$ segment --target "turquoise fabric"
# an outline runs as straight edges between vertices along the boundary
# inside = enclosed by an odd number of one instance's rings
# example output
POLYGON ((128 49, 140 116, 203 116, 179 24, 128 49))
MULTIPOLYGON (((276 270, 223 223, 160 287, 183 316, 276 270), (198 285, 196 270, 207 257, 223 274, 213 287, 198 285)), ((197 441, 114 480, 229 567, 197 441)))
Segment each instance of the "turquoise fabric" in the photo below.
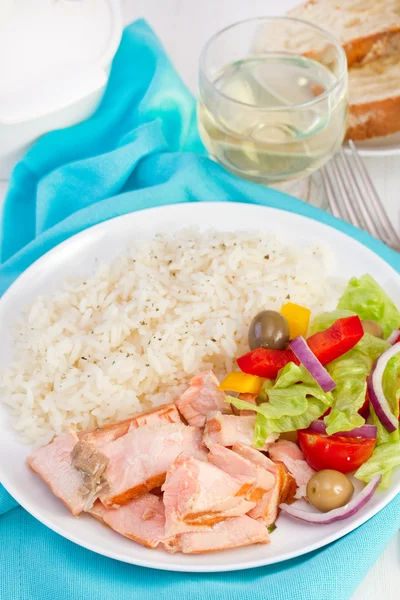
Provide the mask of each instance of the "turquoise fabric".
MULTIPOLYGON (((280 208, 308 216, 337 228, 368 246, 399 271, 400 256, 359 230, 291 197, 236 179, 206 157, 196 129, 194 101, 175 73, 153 32, 142 20, 126 28, 113 66, 108 87, 102 103, 93 117, 75 127, 46 134, 28 153, 12 174, 3 214, 1 240, 0 291, 4 291, 21 272, 45 252, 70 236, 90 226, 113 217, 152 206, 210 200, 247 202, 280 208)), ((0 600, 124 600, 130 598, 145 600, 183 600, 187 598, 211 600, 343 600, 348 598, 400 526, 400 495, 366 524, 337 542, 301 558, 265 568, 221 574, 184 574, 155 571, 116 562, 78 547, 43 526, 22 509, 0 485, 0 600)))

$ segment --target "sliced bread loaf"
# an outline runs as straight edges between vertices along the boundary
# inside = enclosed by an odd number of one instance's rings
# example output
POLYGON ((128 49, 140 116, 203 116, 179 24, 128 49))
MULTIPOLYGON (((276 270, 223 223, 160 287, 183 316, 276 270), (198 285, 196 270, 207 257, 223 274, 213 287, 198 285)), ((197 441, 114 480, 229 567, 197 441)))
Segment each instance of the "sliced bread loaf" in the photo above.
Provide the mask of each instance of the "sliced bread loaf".
POLYGON ((361 140, 388 135, 395 132, 400 131, 400 54, 393 54, 362 65, 353 67, 349 71, 349 100, 350 104, 347 135, 346 139, 361 140))
MULTIPOLYGON (((288 16, 306 20, 331 32, 339 39, 346 53, 349 67, 358 63, 365 63, 386 55, 390 55, 400 51, 400 0, 308 0, 307 2, 289 11, 288 16)), ((299 52, 302 53, 302 48, 298 47, 299 52)))

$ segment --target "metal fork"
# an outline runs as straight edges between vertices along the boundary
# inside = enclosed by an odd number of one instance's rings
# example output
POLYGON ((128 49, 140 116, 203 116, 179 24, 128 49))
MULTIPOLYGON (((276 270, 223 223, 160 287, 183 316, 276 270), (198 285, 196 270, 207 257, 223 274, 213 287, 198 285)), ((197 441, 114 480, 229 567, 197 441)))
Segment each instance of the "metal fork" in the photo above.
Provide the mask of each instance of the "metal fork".
POLYGON ((351 150, 351 155, 347 156, 342 148, 321 170, 324 185, 331 212, 335 216, 348 221, 357 227, 362 228, 385 243, 396 251, 400 251, 400 237, 391 222, 372 182, 364 164, 361 159, 353 142, 349 140, 349 146, 351 150))

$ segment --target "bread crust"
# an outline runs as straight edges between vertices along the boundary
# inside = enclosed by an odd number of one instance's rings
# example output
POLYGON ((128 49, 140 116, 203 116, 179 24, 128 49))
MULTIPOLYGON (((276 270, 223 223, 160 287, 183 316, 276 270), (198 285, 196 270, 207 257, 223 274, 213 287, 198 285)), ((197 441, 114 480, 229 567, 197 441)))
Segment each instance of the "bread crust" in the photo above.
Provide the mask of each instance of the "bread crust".
POLYGON ((345 139, 359 140, 364 140, 376 137, 382 137, 400 131, 400 93, 399 95, 371 102, 350 105, 349 111, 348 126, 345 139))
MULTIPOLYGON (((340 40, 346 55, 349 68, 357 64, 363 64, 384 56, 395 53, 400 52, 400 16, 399 22, 385 29, 353 39, 349 41, 340 40)), ((287 12, 287 16, 292 16, 314 22, 309 13, 308 7, 319 4, 320 0, 308 0, 302 4, 287 12)), ((316 24, 324 28, 324 24, 318 21, 316 24)), ((336 36, 337 32, 331 31, 336 36)))
POLYGON ((355 39, 349 42, 343 44, 347 59, 348 67, 350 67, 360 63, 364 64, 376 59, 393 53, 395 48, 400 48, 400 26, 393 26, 391 29, 384 32, 378 32, 365 37, 355 39))

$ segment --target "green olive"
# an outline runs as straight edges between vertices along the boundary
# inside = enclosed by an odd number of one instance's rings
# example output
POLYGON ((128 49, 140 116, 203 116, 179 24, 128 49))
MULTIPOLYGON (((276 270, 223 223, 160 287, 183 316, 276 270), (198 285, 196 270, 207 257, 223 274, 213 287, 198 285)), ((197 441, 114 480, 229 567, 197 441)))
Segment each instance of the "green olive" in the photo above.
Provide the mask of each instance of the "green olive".
POLYGON ((326 512, 343 506, 349 502, 354 492, 354 486, 346 475, 338 471, 327 469, 317 472, 312 476, 307 485, 307 498, 312 505, 322 512, 326 512))
POLYGON ((249 345, 251 350, 258 348, 285 349, 289 341, 289 327, 286 318, 278 312, 270 310, 266 310, 260 312, 255 316, 250 325, 248 337, 249 345))
POLYGON ((364 332, 369 334, 375 337, 382 338, 384 337, 383 330, 380 324, 372 320, 362 320, 362 324, 364 332))

